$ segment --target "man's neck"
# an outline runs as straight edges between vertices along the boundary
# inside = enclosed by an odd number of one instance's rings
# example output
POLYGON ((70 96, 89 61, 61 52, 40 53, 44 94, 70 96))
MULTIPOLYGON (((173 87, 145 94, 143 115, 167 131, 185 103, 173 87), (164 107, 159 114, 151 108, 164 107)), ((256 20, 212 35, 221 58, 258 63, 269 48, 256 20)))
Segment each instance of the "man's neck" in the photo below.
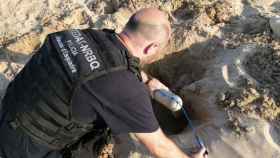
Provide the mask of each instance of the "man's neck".
POLYGON ((138 49, 133 46, 133 44, 131 40, 129 35, 125 32, 120 32, 122 33, 118 34, 117 38, 118 36, 118 38, 121 42, 128 50, 131 55, 137 57, 141 59, 141 58, 138 53, 138 49))

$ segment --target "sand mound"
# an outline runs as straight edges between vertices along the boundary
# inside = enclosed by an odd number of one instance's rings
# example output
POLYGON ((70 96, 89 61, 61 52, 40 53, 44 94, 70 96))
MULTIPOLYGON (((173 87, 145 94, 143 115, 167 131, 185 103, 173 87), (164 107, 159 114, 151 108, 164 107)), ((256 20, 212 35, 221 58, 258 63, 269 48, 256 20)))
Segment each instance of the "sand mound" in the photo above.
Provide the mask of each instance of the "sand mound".
POLYGON ((267 48, 269 49, 261 49, 255 54, 251 56, 249 56, 245 64, 246 68, 246 69, 251 76, 255 78, 260 85, 261 86, 268 89, 273 97, 279 102, 280 101, 278 96, 280 95, 280 82, 279 84, 280 78, 280 51, 273 50, 272 48, 267 48))

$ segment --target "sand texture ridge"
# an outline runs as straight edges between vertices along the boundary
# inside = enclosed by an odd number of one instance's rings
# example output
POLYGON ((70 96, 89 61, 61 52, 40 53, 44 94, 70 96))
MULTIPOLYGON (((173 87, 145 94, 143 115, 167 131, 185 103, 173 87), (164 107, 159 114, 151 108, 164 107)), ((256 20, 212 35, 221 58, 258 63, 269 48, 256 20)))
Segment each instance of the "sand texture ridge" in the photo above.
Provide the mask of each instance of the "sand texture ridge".
MULTIPOLYGON (((185 105, 189 111, 199 134, 205 142, 209 150, 209 158, 280 158, 280 29, 280 0, 150 0, 66 0, 62 1, 56 0, 4 0, 0 4, 0 98, 4 95, 7 85, 42 44, 47 34, 67 29, 92 27, 96 29, 109 28, 120 31, 130 16, 138 9, 153 6, 168 12, 172 26, 172 39, 170 45, 160 56, 156 57, 157 61, 144 68, 162 81, 183 98, 185 105)), ((182 122, 174 120, 173 115, 164 109, 159 108, 156 102, 154 108, 160 123, 165 131, 184 151, 189 152, 191 148, 195 146, 195 142, 191 130, 182 122)), ((148 158, 153 157, 135 138, 132 134, 119 136, 120 142, 110 144, 104 151, 100 157, 105 158, 113 157, 118 158, 148 158)))

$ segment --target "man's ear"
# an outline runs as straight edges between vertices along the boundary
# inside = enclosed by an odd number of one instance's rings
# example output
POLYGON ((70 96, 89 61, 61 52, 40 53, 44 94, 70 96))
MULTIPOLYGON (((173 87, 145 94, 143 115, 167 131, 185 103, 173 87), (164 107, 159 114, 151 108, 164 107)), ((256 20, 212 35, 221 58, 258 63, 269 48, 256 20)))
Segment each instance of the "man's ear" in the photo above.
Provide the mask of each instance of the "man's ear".
POLYGON ((153 43, 149 44, 149 45, 145 47, 144 52, 145 55, 151 55, 157 52, 159 47, 159 45, 155 43, 153 43))

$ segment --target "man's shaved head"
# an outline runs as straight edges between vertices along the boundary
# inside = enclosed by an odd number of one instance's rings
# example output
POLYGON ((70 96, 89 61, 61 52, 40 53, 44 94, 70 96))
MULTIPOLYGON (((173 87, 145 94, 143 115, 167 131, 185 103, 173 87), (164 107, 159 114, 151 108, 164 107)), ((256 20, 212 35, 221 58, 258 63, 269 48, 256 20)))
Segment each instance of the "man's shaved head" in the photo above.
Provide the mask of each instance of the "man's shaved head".
POLYGON ((166 44, 168 39, 170 38, 170 35, 171 29, 167 14, 155 8, 146 8, 138 11, 130 17, 130 18, 124 29, 125 32, 128 32, 133 34, 137 34, 141 36, 146 40, 151 41, 156 41, 160 43, 161 44, 166 44))
POLYGON ((171 36, 171 27, 168 19, 168 15, 158 9, 154 8, 145 8, 147 9, 142 9, 133 14, 130 18, 122 32, 118 35, 121 41, 133 56, 135 56, 139 58, 142 64, 146 64, 150 63, 156 59, 158 59, 157 56, 159 56, 167 45, 169 40, 171 36))

